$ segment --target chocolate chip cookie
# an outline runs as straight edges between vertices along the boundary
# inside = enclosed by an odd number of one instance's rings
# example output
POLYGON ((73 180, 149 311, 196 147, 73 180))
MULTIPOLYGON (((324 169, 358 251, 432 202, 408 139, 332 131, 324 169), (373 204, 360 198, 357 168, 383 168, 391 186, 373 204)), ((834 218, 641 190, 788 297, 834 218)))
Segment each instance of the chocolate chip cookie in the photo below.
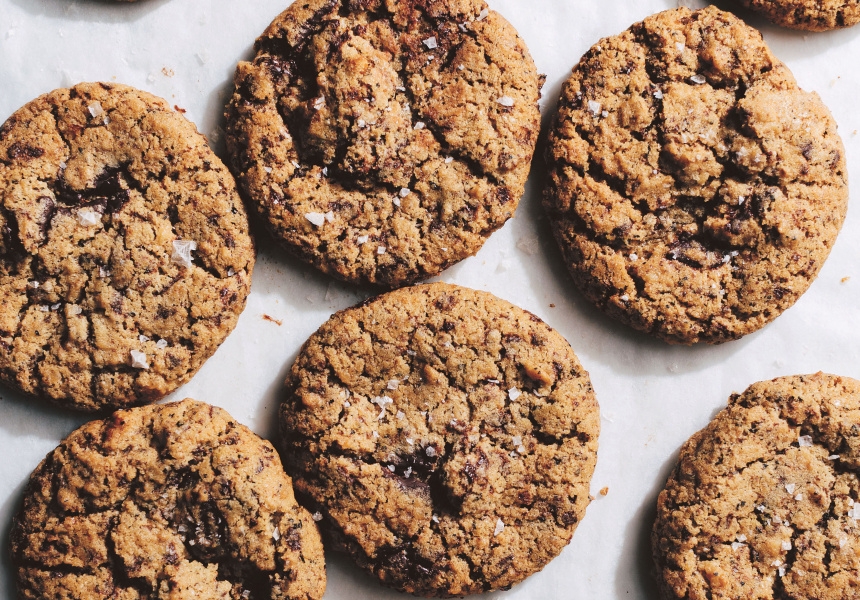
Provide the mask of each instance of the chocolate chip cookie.
POLYGON ((540 126, 538 104, 541 82, 527 48, 510 24, 479 0, 411 0, 393 3, 380 0, 297 0, 256 40, 254 61, 240 63, 235 77, 235 91, 227 109, 229 154, 241 187, 276 238, 300 258, 327 273, 348 281, 395 287, 426 278, 477 252, 488 236, 513 216, 524 187, 540 126))
POLYGON ((590 301, 613 317, 671 343, 726 342, 759 329, 792 305, 812 283, 827 257, 845 217, 848 195, 844 151, 834 120, 817 95, 800 90, 787 68, 770 53, 760 34, 735 17, 712 6, 695 12, 682 8, 656 14, 619 35, 602 40, 583 57, 564 86, 547 149, 549 177, 543 201, 574 282, 590 301))
POLYGON ((359 565, 396 589, 420 595, 447 597, 508 588, 543 567, 567 545, 589 502, 589 482, 595 466, 600 413, 589 379, 567 342, 537 317, 485 292, 439 283, 397 290, 336 314, 307 341, 291 371, 280 415, 285 465, 294 478, 297 494, 315 512, 335 547, 349 552, 359 565))
POLYGON ((26 488, 23 508, 16 517, 10 538, 20 598, 44 600, 60 599, 139 598, 225 600, 305 600, 322 598, 325 587, 324 557, 320 536, 310 514, 295 503, 291 484, 273 447, 218 408, 188 399, 178 403, 143 407, 117 412, 103 421, 92 421, 74 432, 41 462, 26 488))
POLYGON ((860 2, 856 0, 739 0, 743 5, 761 14, 773 22, 784 27, 803 30, 818 31, 825 31, 854 25, 860 22, 860 2))
POLYGON ((658 500, 658 514, 653 533, 653 551, 665 599, 720 598, 754 598, 764 600, 790 598, 832 600, 856 597, 860 576, 860 485, 858 474, 860 452, 860 381, 821 373, 814 375, 786 377, 754 384, 743 393, 731 396, 728 407, 719 413, 707 427, 693 436, 681 449, 680 460, 658 500))
POLYGON ((189 121, 159 98, 120 84, 88 83, 42 95, 13 114, 0 129, 0 382, 71 408, 91 410, 150 402, 161 398, 191 378, 234 327, 249 291, 254 252, 246 214, 231 175, 189 121))

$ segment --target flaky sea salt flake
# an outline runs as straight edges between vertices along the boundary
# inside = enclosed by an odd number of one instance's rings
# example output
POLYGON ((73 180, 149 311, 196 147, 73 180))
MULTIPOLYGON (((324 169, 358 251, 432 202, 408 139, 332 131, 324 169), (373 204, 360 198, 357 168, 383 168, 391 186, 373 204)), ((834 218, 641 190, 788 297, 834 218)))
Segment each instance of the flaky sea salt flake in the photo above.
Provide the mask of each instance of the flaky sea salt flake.
POLYGON ((422 41, 424 42, 423 43, 428 49, 432 50, 437 48, 438 44, 437 40, 435 36, 432 36, 422 41))
POLYGON ((522 392, 518 389, 514 387, 513 387, 508 390, 508 395, 510 400, 514 401, 516 400, 521 396, 522 392))
POLYGON ((173 253, 170 260, 177 265, 186 268, 190 268, 192 265, 192 259, 191 252, 197 249, 197 241, 177 239, 172 242, 173 248, 173 253))
POLYGON ((387 386, 386 386, 388 390, 397 390, 399 386, 400 382, 400 381, 396 379, 393 379, 388 381, 387 386))
POLYGON ((793 494, 796 488, 796 484, 791 483, 789 484, 785 484, 785 486, 784 486, 786 490, 789 494, 793 494))
POLYGON ((160 349, 164 349, 168 347, 169 344, 168 344, 167 340, 163 339, 159 339, 156 343, 156 348, 160 349))
POLYGON ((100 215, 96 211, 89 207, 84 207, 77 211, 77 219, 79 224, 86 227, 95 226, 100 220, 100 215))
POLYGON ((588 110, 595 116, 601 113, 601 105, 598 101, 590 100, 588 102, 588 110))
POLYGON ((78 305, 72 304, 74 305, 69 305, 68 312, 72 315, 79 315, 83 313, 82 308, 78 305))
POLYGON ((698 85, 704 84, 706 82, 706 78, 702 75, 700 74, 696 74, 692 76, 691 75, 690 80, 691 82, 698 85))
POLYGON ((434 446, 430 445, 425 448, 425 454, 429 457, 434 458, 437 454, 437 452, 434 446))
POLYGON ((453 162, 454 160, 454 158, 450 156, 449 156, 445 158, 445 164, 449 164, 453 162))
POLYGON ((407 188, 401 188, 399 192, 400 198, 404 198, 410 195, 412 191, 407 188))
POLYGON ((787 551, 791 550, 792 546, 792 545, 790 541, 783 541, 781 545, 782 549, 782 550, 787 551))
POLYGON ((142 344, 143 343, 147 342, 151 339, 145 335, 141 334, 139 334, 139 340, 142 344))
POLYGON ((272 534, 272 538, 277 542, 280 539, 281 535, 278 527, 275 527, 272 534))
POLYGON ((807 435, 801 435, 798 439, 798 443, 800 447, 811 447, 813 444, 813 440, 811 436, 807 435))
POLYGON ((315 522, 317 522, 321 521, 323 517, 321 513, 322 512, 316 511, 318 512, 313 513, 312 518, 315 522))
POLYGON ((357 237, 356 241, 358 245, 362 245, 368 242, 369 240, 369 236, 367 235, 363 235, 357 237))
POLYGON ((489 11, 487 8, 483 8, 485 9, 482 9, 478 16, 476 20, 478 21, 482 21, 488 17, 489 15, 489 11))
POLYGON ((664 95, 662 91, 663 90, 658 89, 657 90, 653 92, 653 94, 654 98, 659 100, 663 99, 664 95))
POLYGON ((497 102, 501 105, 508 108, 513 107, 515 103, 514 99, 508 96, 503 96, 499 98, 498 97, 497 102))
POLYGON ((136 350, 131 350, 130 354, 132 362, 131 367, 139 369, 149 369, 150 366, 147 360, 146 354, 140 351, 136 350))
POLYGON ((419 121, 414 125, 414 129, 417 130, 421 130, 425 128, 426 126, 425 122, 419 121))
POLYGON ((92 117, 97 118, 105 114, 102 106, 99 101, 94 101, 87 106, 88 110, 92 117))
POLYGON ((324 225, 326 218, 325 213, 313 212, 309 212, 304 215, 307 220, 311 222, 314 226, 320 227, 324 225))
POLYGON ((832 461, 837 460, 841 457, 839 456, 841 455, 836 454, 828 456, 828 460, 832 461))
POLYGON ((377 249, 377 254, 379 255, 383 255, 386 253, 387 249, 385 246, 379 246, 377 249))
POLYGON ((494 531, 494 537, 498 536, 500 534, 504 531, 505 527, 505 525, 503 521, 499 518, 497 518, 497 520, 494 531))

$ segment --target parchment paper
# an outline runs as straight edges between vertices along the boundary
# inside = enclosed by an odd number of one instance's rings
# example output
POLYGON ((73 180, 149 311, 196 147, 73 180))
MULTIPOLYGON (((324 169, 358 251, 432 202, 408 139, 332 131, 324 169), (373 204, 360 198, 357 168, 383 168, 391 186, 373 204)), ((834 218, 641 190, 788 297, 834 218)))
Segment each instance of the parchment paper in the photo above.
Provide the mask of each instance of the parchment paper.
MULTIPOLYGON (((860 210, 856 188, 845 227, 820 276, 798 303, 766 328, 741 340, 720 346, 672 347, 618 325, 589 306, 572 286, 538 202, 545 169, 538 159, 516 217, 492 237, 478 254, 442 274, 443 280, 491 292, 539 315, 568 339, 592 378, 602 411, 599 459, 591 490, 595 498, 569 547, 543 570, 510 591, 488 595, 496 599, 655 598, 649 543, 656 497, 675 461, 679 446, 724 406, 729 395, 759 380, 820 370, 860 378, 860 210), (597 492, 606 485, 610 490, 605 498, 597 492)), ((223 157, 223 110, 237 60, 249 58, 253 40, 290 0, 145 0, 132 4, 77 0, 0 0, 0 122, 37 95, 81 81, 105 80, 125 83, 150 91, 183 108, 223 157)), ((259 255, 248 305, 235 331, 190 383, 171 396, 174 400, 189 396, 224 407, 239 420, 270 440, 276 431, 276 410, 280 386, 303 341, 335 311, 368 297, 373 291, 337 283, 296 262, 258 230, 259 255), (283 322, 279 325, 261 317, 265 314, 283 322)), ((513 23, 529 46, 539 69, 548 76, 542 106, 545 127, 564 79, 583 53, 602 37, 618 33, 649 14, 676 6, 678 0, 492 0, 491 5, 513 23)), ((787 63, 804 89, 817 91, 833 112, 846 145, 851 182, 860 181, 860 65, 860 27, 826 34, 806 34, 777 28, 725 1, 720 7, 734 11, 763 32, 775 54, 787 63)), ((0 386, 0 542, 4 547, 0 569, 0 597, 15 598, 13 577, 7 555, 9 525, 30 472, 61 439, 89 418, 30 401, 0 386)), ((405 597, 384 589, 342 557, 328 553, 328 600, 405 597)))

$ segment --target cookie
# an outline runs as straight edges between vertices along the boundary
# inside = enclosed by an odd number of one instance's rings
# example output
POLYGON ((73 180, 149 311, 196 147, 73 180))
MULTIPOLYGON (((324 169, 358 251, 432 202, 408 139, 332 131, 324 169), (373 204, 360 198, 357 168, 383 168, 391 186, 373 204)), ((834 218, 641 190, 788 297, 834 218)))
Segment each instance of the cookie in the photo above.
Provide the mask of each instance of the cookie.
POLYGON ((817 95, 800 90, 787 68, 770 53, 759 33, 735 17, 712 6, 692 13, 686 7, 658 13, 616 36, 602 40, 583 57, 564 86, 546 150, 549 174, 543 201, 565 261, 579 290, 596 306, 614 318, 671 343, 726 342, 760 329, 792 305, 812 283, 827 257, 845 217, 848 196, 844 150, 833 119, 817 95))
POLYGON ((659 497, 652 541, 660 583, 666 599, 714 598, 750 598, 761 599, 806 598, 824 600, 855 598, 860 581, 860 485, 858 474, 860 456, 860 381, 821 373, 815 375, 786 377, 754 384, 742 394, 733 394, 727 407, 681 448, 680 461, 659 497))
POLYGON ((589 502, 589 482, 595 466, 600 415, 590 381, 567 342, 539 318, 485 292, 439 283, 397 290, 336 314, 306 342, 290 373, 280 415, 285 465, 294 478, 297 494, 318 516, 334 547, 349 552, 357 564, 398 590, 420 595, 446 597, 508 588, 543 567, 567 545, 589 502))
POLYGON ((255 254, 246 214, 232 177, 191 123, 159 98, 120 84, 88 83, 42 95, 13 114, 0 129, 0 381, 29 394, 69 407, 87 411, 156 401, 188 381, 233 329, 248 295, 255 254))
POLYGON ((815 31, 825 31, 854 25, 860 22, 860 3, 856 0, 739 0, 744 6, 761 14, 771 21, 784 27, 795 29, 815 31))
POLYGON ((298 0, 279 16, 256 42, 254 61, 239 63, 235 78, 235 90, 227 110, 227 140, 232 169, 247 197, 277 239, 296 256, 327 273, 346 281, 394 287, 430 277, 478 251, 488 236, 512 217, 523 192, 540 126, 538 106, 542 81, 525 45, 511 25, 479 0, 410 0, 402 3, 376 0, 298 0))
POLYGON ((324 555, 320 536, 310 514, 295 502, 290 479, 284 472, 275 449, 221 409, 188 399, 178 403, 143 407, 117 412, 102 421, 92 421, 74 432, 43 460, 31 477, 11 533, 11 547, 20 598, 43 599, 143 598, 227 600, 272 599, 320 599, 325 589, 324 555))

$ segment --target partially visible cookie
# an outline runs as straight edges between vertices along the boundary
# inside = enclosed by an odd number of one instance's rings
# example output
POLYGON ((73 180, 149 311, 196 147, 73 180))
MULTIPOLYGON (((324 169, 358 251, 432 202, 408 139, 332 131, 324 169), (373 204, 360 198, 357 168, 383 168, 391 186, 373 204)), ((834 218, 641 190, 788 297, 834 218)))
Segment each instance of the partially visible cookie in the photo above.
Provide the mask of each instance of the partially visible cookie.
POLYGON ((278 16, 256 42, 254 61, 240 63, 235 78, 235 91, 227 110, 229 151, 233 170, 248 198, 276 238, 301 259, 340 279, 394 287, 430 277, 478 251, 488 236, 512 217, 523 192, 540 126, 537 103, 542 82, 525 45, 511 25, 480 0, 385 2, 378 0, 299 0, 278 16))
POLYGON ((320 536, 310 514, 295 502, 291 484, 273 447, 218 408, 188 399, 181 402, 119 411, 104 420, 89 422, 66 438, 35 470, 24 494, 24 506, 15 519, 10 539, 20 598, 37 600, 90 600, 96 598, 136 599, 141 598, 223 600, 305 600, 322 598, 325 587, 324 557, 320 536))
POLYGON ((601 310, 633 327, 672 343, 725 342, 758 330, 792 305, 809 288, 830 252, 846 214, 848 194, 844 149, 834 120, 817 95, 801 91, 786 67, 770 53, 760 34, 735 17, 712 6, 695 12, 683 8, 657 13, 619 35, 602 40, 582 58, 564 87, 546 152, 550 176, 543 201, 567 265, 579 289, 601 310))
POLYGON ((681 449, 679 463, 659 497, 653 535, 653 550, 663 594, 666 599, 741 598, 776 600, 787 598, 838 600, 857 597, 860 575, 860 383, 849 378, 821 374, 787 377, 753 384, 743 394, 731 396, 728 407, 719 413, 707 427, 693 436, 681 449))
POLYGON ((447 597, 508 588, 545 566, 570 540, 589 503, 589 482, 595 466, 600 413, 589 378, 566 341, 537 317, 487 293, 441 283, 397 290, 336 314, 307 341, 291 371, 280 413, 285 465, 294 478, 298 496, 319 514, 334 546, 349 552, 357 563, 387 585, 413 594, 447 597))
POLYGON ((825 31, 854 25, 860 22, 860 2, 856 0, 739 0, 743 5, 761 14, 771 21, 782 26, 795 29, 815 31, 825 31))
POLYGON ((249 290, 255 255, 246 213, 232 177, 191 123, 159 98, 120 84, 88 83, 42 95, 13 114, 0 129, 0 382, 71 408, 90 410, 151 402, 166 395, 191 378, 235 326, 249 290))

